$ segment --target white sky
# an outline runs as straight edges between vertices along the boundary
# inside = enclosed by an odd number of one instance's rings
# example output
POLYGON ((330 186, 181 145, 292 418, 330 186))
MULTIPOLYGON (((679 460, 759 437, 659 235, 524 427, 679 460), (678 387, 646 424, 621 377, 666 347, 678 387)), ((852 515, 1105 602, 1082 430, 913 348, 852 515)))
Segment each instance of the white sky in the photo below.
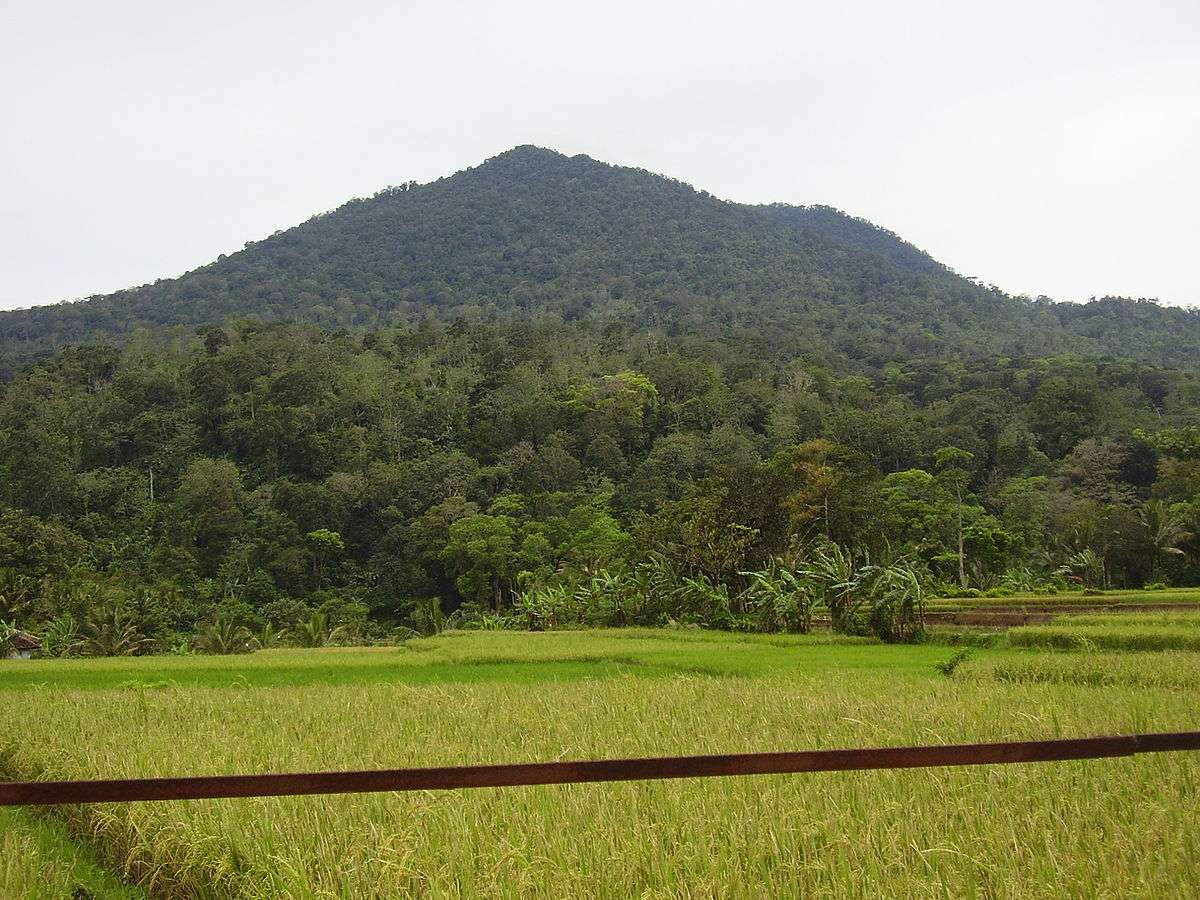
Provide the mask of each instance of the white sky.
POLYGON ((46 303, 172 276, 385 185, 451 173, 523 142, 667 173, 730 200, 831 204, 888 227, 958 270, 1013 291, 1075 300, 1110 293, 1200 304, 1200 3, 1195 0, 959 0, 955 2, 525 2, 346 2, 0 0, 0 309, 46 303))

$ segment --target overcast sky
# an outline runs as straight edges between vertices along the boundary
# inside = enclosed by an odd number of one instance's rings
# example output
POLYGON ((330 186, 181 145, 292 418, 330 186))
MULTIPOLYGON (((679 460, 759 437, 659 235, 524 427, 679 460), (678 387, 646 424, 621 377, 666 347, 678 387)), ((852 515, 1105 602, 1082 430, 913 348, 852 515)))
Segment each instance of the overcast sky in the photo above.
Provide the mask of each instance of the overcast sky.
POLYGON ((524 142, 663 172, 738 202, 828 203, 888 227, 954 268, 1010 291, 1075 300, 1103 294, 1154 296, 1173 303, 1200 303, 1200 2, 1193 0, 918 2, 523 2, 226 2, 0 0, 0 309, 41 304, 170 277, 385 185, 446 175, 524 142))

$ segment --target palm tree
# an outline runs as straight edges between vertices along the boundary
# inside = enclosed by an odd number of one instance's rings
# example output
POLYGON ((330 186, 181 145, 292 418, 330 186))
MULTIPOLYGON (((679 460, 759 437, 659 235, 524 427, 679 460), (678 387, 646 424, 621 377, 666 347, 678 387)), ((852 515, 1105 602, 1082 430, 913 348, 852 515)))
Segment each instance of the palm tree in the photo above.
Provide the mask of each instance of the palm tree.
POLYGON ((119 607, 114 605, 98 612, 94 617, 89 619, 81 630, 82 637, 77 647, 82 656, 129 656, 136 655, 151 648, 154 642, 142 634, 136 622, 119 607))
POLYGON ((220 655, 240 654, 252 652, 255 648, 256 642, 254 637, 248 629, 231 621, 218 617, 193 638, 193 647, 201 653, 220 655))
POLYGON ((346 636, 347 630, 344 626, 331 627, 326 613, 318 611, 313 613, 307 621, 302 621, 293 629, 292 634, 297 644, 302 647, 315 648, 337 643, 346 636))
POLYGON ((1187 527, 1187 521, 1182 514, 1161 500, 1148 500, 1138 513, 1142 528, 1146 528, 1146 541, 1151 547, 1155 556, 1182 556, 1183 552, 1178 546, 1192 536, 1187 527))
POLYGON ((260 627, 258 631, 254 636, 254 641, 257 649, 269 649, 278 646, 282 638, 280 631, 271 623, 267 622, 260 627))
POLYGON ((1183 555, 1184 551, 1177 546, 1191 536, 1186 526, 1184 517, 1163 500, 1148 500, 1139 511, 1139 518, 1145 531, 1145 539, 1153 553, 1156 561, 1159 556, 1168 555, 1183 555))

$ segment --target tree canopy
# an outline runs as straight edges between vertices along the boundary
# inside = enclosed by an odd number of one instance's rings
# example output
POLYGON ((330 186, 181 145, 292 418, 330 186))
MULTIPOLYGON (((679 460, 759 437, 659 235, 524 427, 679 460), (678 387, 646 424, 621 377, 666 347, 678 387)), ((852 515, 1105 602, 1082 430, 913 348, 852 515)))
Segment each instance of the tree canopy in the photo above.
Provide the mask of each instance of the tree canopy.
MULTIPOLYGON (((872 377, 839 371, 800 357, 782 367, 758 347, 691 337, 648 342, 575 324, 426 325, 353 334, 304 325, 243 322, 201 331, 188 342, 143 336, 119 348, 72 347, 0 388, 0 618, 28 625, 99 610, 109 617, 95 627, 123 633, 135 611, 138 636, 297 625, 319 611, 332 627, 407 622, 434 602, 445 614, 463 605, 505 612, 522 592, 605 577, 660 578, 669 567, 676 586, 714 608, 830 542, 876 559, 907 558, 946 590, 986 590, 1050 580, 1081 552, 1094 554, 1094 580, 1113 585, 1200 581, 1200 472, 1190 438, 1200 418, 1200 378, 1191 370, 1075 357, 898 360, 872 377), (1045 400, 1087 397, 1086 409, 1045 400)), ((796 599, 777 583, 778 603, 796 599)))

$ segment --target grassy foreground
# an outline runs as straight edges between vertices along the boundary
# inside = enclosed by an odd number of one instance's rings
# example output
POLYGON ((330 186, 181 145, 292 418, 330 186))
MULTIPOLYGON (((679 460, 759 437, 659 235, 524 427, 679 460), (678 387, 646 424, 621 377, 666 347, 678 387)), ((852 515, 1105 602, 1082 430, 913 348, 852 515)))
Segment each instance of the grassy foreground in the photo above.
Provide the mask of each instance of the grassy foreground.
POLYGON ((0 895, 7 900, 44 900, 48 898, 88 897, 97 900, 134 900, 145 896, 140 890, 124 885, 99 866, 93 855, 73 842, 62 826, 46 818, 38 818, 10 808, 0 808, 0 895))
MULTIPOLYGON (((1200 760, 1193 753, 1099 761, 905 772, 876 772, 373 795, 96 806, 65 811, 115 869, 160 895, 210 897, 760 897, 764 896, 1023 897, 1187 897, 1200 893, 1200 846, 1193 811, 1200 800, 1200 760)), ((46 777, 99 777, 394 766, 1033 738, 1197 727, 1195 692, 1167 686, 1004 680, 983 669, 950 680, 934 673, 931 662, 949 655, 945 647, 893 647, 695 633, 581 632, 549 635, 469 634, 425 640, 386 659, 402 676, 380 676, 382 651, 282 651, 233 660, 238 686, 223 686, 211 659, 157 661, 202 673, 194 681, 133 690, 81 684, 151 675, 141 660, 70 663, 58 685, 7 692, 1 714, 0 764, 11 772, 46 777), (531 691, 530 666, 590 665, 587 676, 544 679, 531 691), (367 669, 366 682, 315 683, 312 670, 367 669), (491 680, 434 677, 454 665, 489 668, 491 680), (278 673, 296 670, 296 684, 278 673)))

